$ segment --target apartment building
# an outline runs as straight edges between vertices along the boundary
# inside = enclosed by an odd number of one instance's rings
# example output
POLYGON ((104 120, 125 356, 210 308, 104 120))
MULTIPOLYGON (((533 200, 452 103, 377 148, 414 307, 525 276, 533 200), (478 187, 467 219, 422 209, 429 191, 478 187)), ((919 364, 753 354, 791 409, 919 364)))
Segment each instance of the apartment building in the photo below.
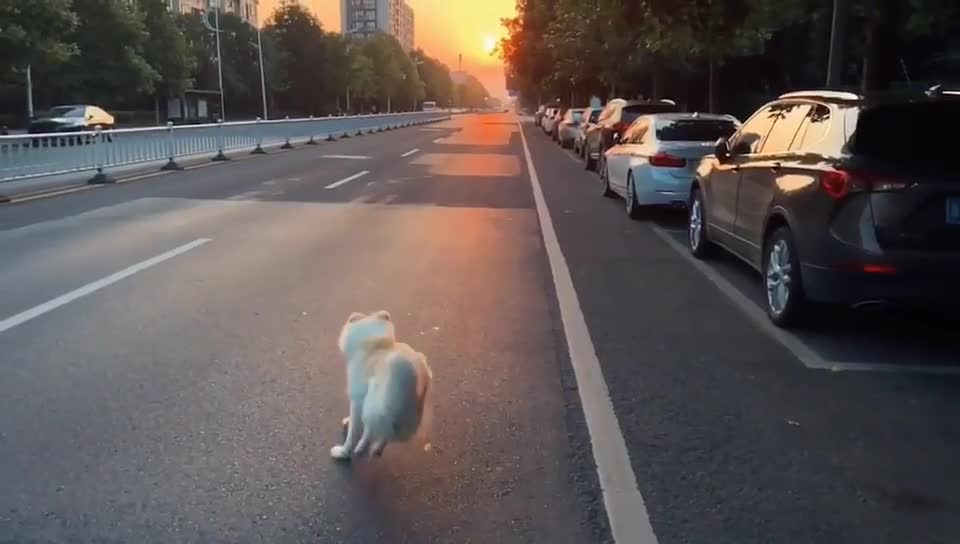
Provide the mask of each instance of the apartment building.
POLYGON ((166 0, 170 10, 176 13, 189 13, 195 11, 202 11, 219 6, 222 12, 231 13, 238 15, 247 23, 256 25, 258 21, 258 8, 259 0, 166 0))
POLYGON ((365 37, 378 31, 387 33, 395 37, 407 51, 414 49, 414 12, 404 0, 341 0, 341 28, 344 33, 348 32, 360 37, 365 37))

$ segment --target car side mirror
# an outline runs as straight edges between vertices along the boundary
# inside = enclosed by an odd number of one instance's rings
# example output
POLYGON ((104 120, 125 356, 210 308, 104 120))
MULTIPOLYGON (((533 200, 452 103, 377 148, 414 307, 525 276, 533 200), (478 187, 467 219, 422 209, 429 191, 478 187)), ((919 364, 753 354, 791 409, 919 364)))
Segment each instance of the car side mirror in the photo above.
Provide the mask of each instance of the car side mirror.
POLYGON ((729 142, 726 138, 720 138, 715 145, 714 153, 718 160, 722 162, 729 160, 731 156, 731 152, 729 142))
POLYGON ((621 136, 619 132, 613 134, 613 143, 615 144, 619 144, 621 140, 621 136))

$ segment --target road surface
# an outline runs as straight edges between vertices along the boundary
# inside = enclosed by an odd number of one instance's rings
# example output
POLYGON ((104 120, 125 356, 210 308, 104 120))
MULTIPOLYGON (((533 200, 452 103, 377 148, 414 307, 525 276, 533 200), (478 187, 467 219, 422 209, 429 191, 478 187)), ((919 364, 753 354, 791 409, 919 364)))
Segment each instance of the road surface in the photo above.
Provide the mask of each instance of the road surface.
POLYGON ((660 214, 650 222, 628 221, 620 201, 601 198, 597 178, 540 132, 510 115, 487 114, 288 151, 0 208, 0 542, 611 543, 618 532, 621 544, 796 542, 953 542, 960 531, 960 404, 955 319, 837 314, 802 336, 777 332, 757 317, 756 277, 730 259, 695 264, 683 253, 682 214, 660 214), (427 354, 436 375, 436 418, 429 452, 413 446, 390 447, 379 462, 336 463, 328 457, 346 410, 343 365, 335 350, 336 334, 350 312, 382 309, 392 312, 401 338, 427 354))

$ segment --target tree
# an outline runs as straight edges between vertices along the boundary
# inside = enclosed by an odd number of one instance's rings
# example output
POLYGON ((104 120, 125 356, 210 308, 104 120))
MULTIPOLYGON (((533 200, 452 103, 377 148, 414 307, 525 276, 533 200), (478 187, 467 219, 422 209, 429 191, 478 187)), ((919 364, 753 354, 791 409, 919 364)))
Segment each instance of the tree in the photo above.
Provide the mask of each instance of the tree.
POLYGON ((458 106, 466 108, 480 108, 484 106, 489 97, 489 93, 482 83, 475 77, 470 74, 459 72, 457 75, 457 80, 456 85, 459 103, 458 106))
POLYGON ((413 54, 415 62, 419 62, 419 73, 424 85, 423 100, 431 100, 442 106, 452 105, 455 97, 454 87, 449 68, 438 60, 429 56, 421 49, 417 49, 413 54))
POLYGON ((373 62, 375 72, 378 78, 377 91, 377 99, 379 106, 385 110, 393 110, 393 100, 398 100, 402 103, 409 103, 419 92, 420 81, 413 62, 396 39, 392 36, 382 32, 378 32, 365 39, 363 43, 364 54, 373 62))
POLYGON ((290 0, 284 0, 269 19, 265 31, 270 37, 277 50, 276 66, 278 74, 285 85, 277 88, 277 102, 285 109, 302 115, 317 114, 323 109, 325 102, 326 77, 330 74, 329 58, 325 49, 325 34, 317 18, 297 2, 290 0))
POLYGON ((1 73, 11 69, 18 69, 37 62, 57 63, 65 60, 76 53, 76 46, 71 39, 71 35, 77 24, 77 18, 71 7, 71 0, 31 0, 27 1, 8 1, 0 2, 0 63, 1 73))
POLYGON ((140 0, 140 5, 145 17, 145 29, 148 37, 144 47, 144 57, 157 73, 159 77, 155 89, 157 95, 172 96, 180 96, 192 83, 192 77, 198 61, 189 47, 183 31, 174 16, 167 7, 165 0, 140 0))
POLYGON ((79 54, 72 56, 55 75, 50 76, 60 84, 61 95, 77 101, 87 101, 109 105, 128 103, 140 96, 152 93, 156 82, 160 76, 144 57, 144 47, 147 37, 143 16, 137 5, 126 0, 74 0, 72 4, 80 22, 70 36, 70 41, 77 44, 79 54))
POLYGON ((349 53, 349 69, 347 78, 352 100, 351 109, 357 103, 364 104, 376 98, 377 94, 377 80, 373 61, 359 48, 352 48, 349 53))

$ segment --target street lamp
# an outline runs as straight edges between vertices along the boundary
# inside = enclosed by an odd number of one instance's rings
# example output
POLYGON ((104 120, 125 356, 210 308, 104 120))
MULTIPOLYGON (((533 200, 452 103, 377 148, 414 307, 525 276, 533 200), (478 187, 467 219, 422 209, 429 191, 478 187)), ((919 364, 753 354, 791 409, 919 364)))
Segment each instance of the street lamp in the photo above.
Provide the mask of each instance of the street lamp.
MULTIPOLYGON (((348 67, 346 91, 346 106, 348 115, 352 113, 350 101, 350 68, 348 67)), ((346 37, 352 38, 353 35, 362 29, 359 27, 355 27, 342 33, 346 37)), ((353 43, 349 38, 346 45, 346 51, 348 55, 348 63, 349 61, 349 54, 352 49, 353 43)))
POLYGON ((222 60, 221 52, 219 18, 220 0, 212 0, 211 3, 214 8, 215 26, 211 26, 207 18, 209 12, 205 12, 204 16, 202 20, 206 28, 214 33, 216 38, 216 45, 219 89, 220 99, 220 120, 225 122, 225 105, 223 87, 222 60))

